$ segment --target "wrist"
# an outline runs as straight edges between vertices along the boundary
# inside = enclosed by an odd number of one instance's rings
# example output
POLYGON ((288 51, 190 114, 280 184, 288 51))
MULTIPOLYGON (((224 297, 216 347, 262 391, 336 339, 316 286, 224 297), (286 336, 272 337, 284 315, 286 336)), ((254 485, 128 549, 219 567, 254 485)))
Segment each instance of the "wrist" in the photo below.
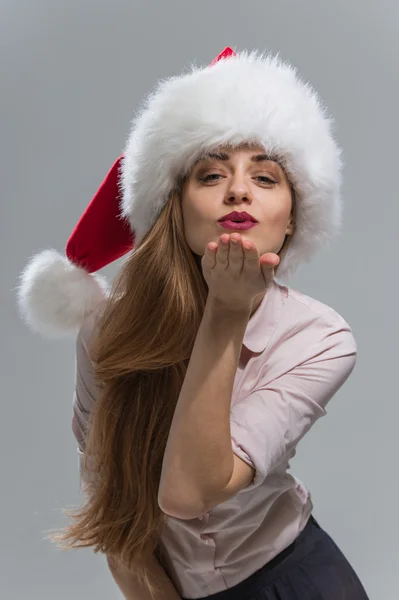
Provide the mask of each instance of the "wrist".
POLYGON ((205 310, 209 313, 219 318, 234 319, 243 319, 247 318, 251 315, 252 307, 252 301, 245 304, 241 305, 234 306, 226 303, 218 298, 211 295, 208 295, 206 302, 205 310))
POLYGON ((212 297, 208 297, 205 307, 203 318, 213 335, 221 340, 227 337, 243 337, 249 320, 251 315, 251 306, 236 306, 238 307, 227 306, 217 298, 212 297))

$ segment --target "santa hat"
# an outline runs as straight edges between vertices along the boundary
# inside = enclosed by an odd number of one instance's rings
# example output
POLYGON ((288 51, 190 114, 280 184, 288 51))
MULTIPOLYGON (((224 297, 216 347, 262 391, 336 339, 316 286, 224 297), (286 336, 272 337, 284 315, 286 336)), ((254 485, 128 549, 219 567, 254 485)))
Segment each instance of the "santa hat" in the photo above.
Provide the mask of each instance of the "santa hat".
POLYGON ((116 161, 76 226, 66 246, 66 257, 53 250, 46 250, 33 257, 23 271, 18 292, 19 304, 23 318, 32 329, 48 336, 74 332, 81 326, 83 320, 107 295, 106 281, 95 272, 133 249, 141 242, 158 217, 179 177, 188 173, 195 161, 205 152, 223 145, 236 145, 249 142, 259 144, 282 165, 295 191, 296 201, 296 229, 287 252, 279 264, 278 277, 283 279, 291 275, 300 263, 309 260, 320 247, 326 246, 340 231, 342 215, 341 188, 341 152, 332 133, 332 121, 314 89, 300 78, 295 68, 276 56, 246 51, 238 53, 227 47, 207 68, 191 67, 190 72, 161 81, 148 97, 133 121, 124 154, 116 161))

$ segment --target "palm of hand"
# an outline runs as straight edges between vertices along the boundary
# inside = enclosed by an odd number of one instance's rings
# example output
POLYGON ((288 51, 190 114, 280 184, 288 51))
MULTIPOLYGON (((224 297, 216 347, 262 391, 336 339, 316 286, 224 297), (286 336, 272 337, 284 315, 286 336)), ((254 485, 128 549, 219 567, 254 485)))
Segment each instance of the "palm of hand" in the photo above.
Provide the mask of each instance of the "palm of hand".
POLYGON ((223 234, 219 237, 218 243, 210 242, 206 247, 201 263, 204 277, 208 286, 208 295, 218 300, 228 308, 237 309, 246 308, 252 304, 254 297, 265 291, 274 278, 274 268, 278 265, 280 260, 277 254, 269 252, 260 256, 255 244, 249 240, 244 240, 239 233, 223 234))

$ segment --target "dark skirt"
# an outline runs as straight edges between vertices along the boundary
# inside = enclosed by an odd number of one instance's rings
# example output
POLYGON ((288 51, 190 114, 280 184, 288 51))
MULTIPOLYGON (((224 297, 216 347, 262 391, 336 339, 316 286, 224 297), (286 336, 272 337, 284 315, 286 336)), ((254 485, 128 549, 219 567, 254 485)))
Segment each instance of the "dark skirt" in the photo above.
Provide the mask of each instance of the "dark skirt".
POLYGON ((272 560, 245 580, 229 589, 195 600, 369 600, 367 595, 359 579, 348 561, 332 539, 319 525, 312 515, 305 528, 291 545, 272 560))

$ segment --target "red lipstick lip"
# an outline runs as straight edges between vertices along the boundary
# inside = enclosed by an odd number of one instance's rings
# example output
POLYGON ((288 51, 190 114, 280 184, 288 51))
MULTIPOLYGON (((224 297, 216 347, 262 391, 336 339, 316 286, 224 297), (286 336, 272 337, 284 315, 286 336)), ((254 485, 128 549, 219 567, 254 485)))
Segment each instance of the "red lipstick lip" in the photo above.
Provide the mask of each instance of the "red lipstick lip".
POLYGON ((248 221, 256 223, 258 222, 253 216, 246 212, 245 211, 241 212, 234 211, 224 216, 219 220, 219 222, 230 221, 244 222, 244 221, 248 222, 248 221))
POLYGON ((255 221, 245 221, 235 222, 228 220, 224 220, 226 221, 221 221, 219 222, 220 226, 226 229, 234 230, 237 231, 246 230, 256 226, 257 223, 253 222, 255 221))

